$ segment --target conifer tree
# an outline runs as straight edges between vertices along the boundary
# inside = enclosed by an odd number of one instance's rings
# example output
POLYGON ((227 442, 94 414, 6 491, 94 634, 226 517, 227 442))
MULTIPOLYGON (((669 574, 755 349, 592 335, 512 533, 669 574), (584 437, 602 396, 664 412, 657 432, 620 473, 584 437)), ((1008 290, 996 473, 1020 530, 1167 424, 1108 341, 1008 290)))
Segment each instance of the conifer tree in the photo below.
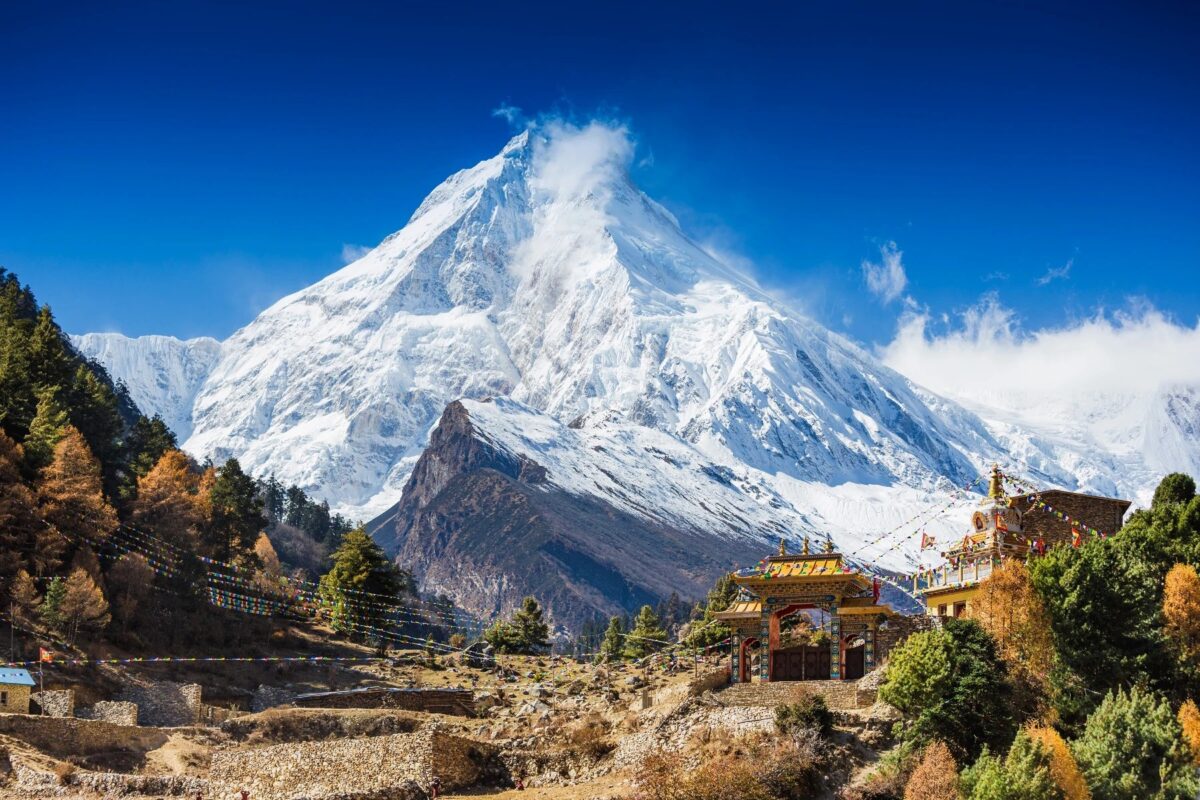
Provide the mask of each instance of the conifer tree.
POLYGON ((55 447, 65 434, 69 421, 67 410, 59 398, 57 387, 45 387, 38 392, 37 408, 24 443, 26 461, 36 473, 52 463, 55 447))
POLYGON ((130 430, 126 445, 129 456, 130 467, 135 477, 139 478, 146 475, 161 459, 166 453, 177 449, 177 438, 158 414, 150 418, 143 416, 139 417, 130 430))
POLYGON ((610 620, 599 649, 597 660, 601 662, 609 662, 620 660, 624 653, 624 631, 620 616, 614 616, 610 620))
MULTIPOLYGON (((105 499, 102 486, 100 464, 91 452, 79 431, 69 425, 63 437, 55 448, 53 461, 45 470, 38 494, 41 513, 57 532, 76 542, 101 542, 108 538, 118 526, 116 513, 105 499)), ((62 536, 47 533, 39 537, 35 562, 43 573, 54 566, 63 552, 65 541, 62 536)))
POLYGON ((544 650, 548 644, 549 630, 548 626, 543 620, 543 612, 534 597, 526 597, 510 621, 498 620, 484 632, 484 639, 500 653, 531 654, 544 650))
POLYGON ((200 532, 205 520, 200 493, 200 477, 193 472, 187 456, 178 450, 167 450, 149 471, 138 480, 136 499, 132 502, 131 519, 135 526, 149 531, 186 550, 194 551, 198 548, 200 532))
POLYGON ((37 591, 36 586, 28 572, 22 569, 17 574, 13 580, 10 595, 14 620, 17 625, 29 629, 38 623, 37 609, 41 599, 37 591))
POLYGON ((151 590, 155 574, 148 562, 140 554, 128 553, 121 556, 109 569, 108 579, 112 600, 113 612, 124 630, 128 630, 129 625, 133 620, 137 611, 151 590))
POLYGON ((7 584, 20 570, 29 568, 39 532, 45 530, 46 526, 37 516, 35 495, 22 483, 20 466, 23 460, 23 449, 4 433, 0 431, 0 580, 7 584))
POLYGON ((263 511, 263 504, 252 478, 244 472, 236 459, 231 458, 218 470, 209 496, 211 504, 211 526, 213 541, 220 559, 228 562, 239 556, 250 554, 260 532, 266 527, 267 521, 263 511))
POLYGON ((634 626, 625 639, 624 653, 627 658, 636 659, 644 657, 662 648, 666 638, 666 633, 652 607, 648 605, 643 605, 634 621, 634 626))
POLYGON ((961 782, 963 797, 967 800, 1063 800, 1063 794, 1052 778, 1049 755, 1041 744, 1031 738, 1023 731, 1019 731, 1006 757, 1002 759, 989 753, 986 748, 974 764, 963 771, 961 782))
POLYGON ((1031 726, 1026 729, 1027 736, 1042 745, 1050 758, 1050 771, 1055 783, 1062 792, 1064 800, 1091 800, 1091 793, 1086 781, 1068 745, 1054 728, 1046 726, 1031 726))
POLYGON ((73 644, 81 630, 99 631, 105 629, 111 620, 108 603, 100 587, 92 577, 83 568, 77 568, 71 572, 65 583, 59 610, 63 620, 63 630, 67 635, 69 643, 73 644))
POLYGON ((113 389, 106 383, 85 363, 79 363, 70 387, 67 402, 70 412, 71 423, 83 437, 89 449, 101 466, 103 487, 106 498, 116 498, 121 477, 124 424, 119 414, 117 397, 113 389))
POLYGON ((1185 739, 1190 749, 1194 766, 1200 766, 1200 710, 1194 700, 1189 699, 1180 705, 1178 720, 1185 739))
POLYGON ((48 387, 56 390, 69 384, 74 370, 74 361, 68 351, 61 331, 55 322, 49 306, 43 306, 39 311, 29 341, 30 369, 40 387, 48 387))
POLYGON ((60 577, 55 577, 50 580, 45 593, 38 608, 38 614, 43 624, 52 630, 61 631, 64 624, 64 619, 62 607, 66 592, 66 581, 60 577))
POLYGON ((688 647, 697 648, 705 648, 731 637, 731 630, 725 623, 717 621, 715 615, 719 612, 727 610, 737 597, 738 589, 730 574, 723 574, 707 595, 703 608, 698 608, 695 614, 697 618, 692 624, 692 631, 685 640, 688 647))
POLYGON ((958 784, 959 780, 957 766, 949 749, 944 742, 935 741, 926 747, 921 759, 905 786, 904 800, 959 800, 958 784))
POLYGON ((1195 568, 1187 564, 1175 564, 1166 575, 1163 603, 1163 615, 1167 634, 1173 640, 1184 659, 1194 663, 1200 660, 1200 579, 1195 568))
POLYGON ((1146 798, 1193 798, 1200 790, 1200 783, 1192 767, 1192 757, 1179 722, 1165 698, 1135 687, 1128 692, 1118 691, 1110 693, 1089 717, 1082 735, 1073 745, 1074 753, 1096 800, 1142 800, 1146 798))
MULTIPOLYGON (((411 577, 401 573, 364 529, 358 528, 347 533, 332 556, 332 567, 319 581, 319 593, 323 604, 331 610, 333 628, 354 636, 374 637, 376 632, 368 628, 383 628, 388 623, 386 606, 389 598, 397 598, 411 589, 411 577)), ((386 645, 386 635, 380 637, 381 651, 386 645)))

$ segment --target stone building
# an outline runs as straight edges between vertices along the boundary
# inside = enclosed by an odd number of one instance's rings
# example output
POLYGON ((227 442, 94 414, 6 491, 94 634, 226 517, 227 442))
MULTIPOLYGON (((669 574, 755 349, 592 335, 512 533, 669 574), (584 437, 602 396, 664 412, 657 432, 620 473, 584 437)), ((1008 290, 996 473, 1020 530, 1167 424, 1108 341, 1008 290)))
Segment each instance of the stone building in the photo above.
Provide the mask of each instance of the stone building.
POLYGON ((0 668, 0 713, 8 713, 27 714, 29 710, 30 697, 32 689, 36 684, 29 672, 25 669, 13 668, 0 668))
POLYGON ((1004 492, 1004 478, 998 467, 993 467, 988 495, 973 514, 969 532, 942 552, 946 561, 939 567, 919 573, 913 582, 913 591, 923 596, 929 614, 942 617, 963 615, 968 610, 981 582, 1007 558, 1024 558, 1042 553, 1055 546, 1078 546, 1088 534, 1084 531, 1099 531, 1109 536, 1119 531, 1131 501, 1053 489, 1009 496, 1004 492))
POLYGON ((883 656, 879 634, 898 613, 878 602, 880 585, 872 578, 846 566, 841 555, 832 551, 831 543, 822 554, 811 554, 807 538, 799 555, 788 554, 782 541, 778 554, 763 560, 758 568, 737 572, 732 576, 742 595, 730 608, 715 615, 731 627, 731 679, 734 683, 809 680, 854 680, 873 670, 883 656), (757 670, 752 669, 753 652, 757 651, 757 670))

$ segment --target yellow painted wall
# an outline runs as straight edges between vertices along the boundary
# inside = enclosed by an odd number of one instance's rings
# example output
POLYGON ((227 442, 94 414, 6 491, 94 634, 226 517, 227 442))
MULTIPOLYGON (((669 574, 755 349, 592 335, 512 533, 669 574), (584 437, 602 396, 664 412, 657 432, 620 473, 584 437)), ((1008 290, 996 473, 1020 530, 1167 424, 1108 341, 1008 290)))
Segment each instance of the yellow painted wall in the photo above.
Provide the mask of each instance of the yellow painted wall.
POLYGON ((969 607, 978 590, 977 586, 953 591, 925 595, 925 603, 931 614, 935 613, 938 606, 944 604, 947 608, 947 615, 952 615, 953 606, 957 603, 965 602, 969 607))

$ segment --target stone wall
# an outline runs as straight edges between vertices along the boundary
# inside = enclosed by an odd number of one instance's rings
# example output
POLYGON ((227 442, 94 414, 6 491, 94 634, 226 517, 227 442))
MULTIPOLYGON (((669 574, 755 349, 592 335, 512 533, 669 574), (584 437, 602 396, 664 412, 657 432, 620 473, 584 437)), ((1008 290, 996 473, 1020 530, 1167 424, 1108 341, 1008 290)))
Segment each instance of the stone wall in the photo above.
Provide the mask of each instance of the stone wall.
MULTIPOLYGON (((1130 501, 1058 490, 1045 490, 1040 495, 1043 501, 1055 509, 1088 526, 1109 534, 1115 533, 1122 527, 1124 514, 1130 505, 1130 501)), ((1029 495, 1018 495, 1013 497, 1014 504, 1023 514, 1022 522, 1023 534, 1027 537, 1042 537, 1048 548, 1058 544, 1072 544, 1072 523, 1061 520, 1041 508, 1031 508, 1029 495)))
POLYGON ((251 711, 256 713, 271 708, 293 703, 298 693, 285 688, 261 685, 255 691, 251 703, 251 711))
POLYGON ((134 703, 138 708, 138 720, 140 724, 161 727, 180 727, 194 724, 201 719, 201 687, 197 684, 181 684, 168 681, 127 684, 118 695, 117 700, 134 703))
POLYGON ((49 690, 33 693, 31 697, 31 713, 55 717, 71 717, 75 715, 75 692, 69 688, 62 690, 49 690))
POLYGON ((168 733, 160 729, 115 724, 101 720, 20 715, 0 715, 0 734, 10 735, 59 758, 75 755, 86 755, 124 749, 148 751, 162 746, 169 738, 168 733))
POLYGON ((139 717, 139 710, 136 704, 124 701, 99 701, 89 709, 82 709, 79 714, 81 718, 106 722, 116 725, 129 726, 137 726, 139 717))
POLYGON ((468 689, 440 689, 380 687, 333 692, 327 692, 299 695, 293 699, 297 707, 317 708, 382 708, 466 716, 475 716, 474 693, 468 689))
POLYGON ((713 691, 724 686, 730 682, 730 670, 727 666, 710 671, 689 682, 688 687, 688 695, 693 697, 698 696, 708 691, 713 691))
POLYGON ((233 794, 245 788, 255 800, 279 800, 363 797, 421 797, 434 776, 440 777, 444 789, 452 790, 473 784, 485 774, 495 755, 488 746, 436 731, 422 731, 414 733, 276 745, 244 750, 217 751, 213 754, 209 778, 218 791, 233 794))
POLYGON ((58 776, 16 757, 13 761, 14 782, 9 787, 19 796, 39 797, 67 797, 78 796, 80 789, 107 798, 112 798, 130 795, 156 797, 177 796, 192 797, 209 795, 209 785, 206 780, 189 776, 136 775, 78 770, 67 777, 65 787, 58 776))
POLYGON ((0 686, 0 690, 3 694, 0 703, 0 714, 27 714, 30 706, 31 688, 27 686, 11 685, 0 686))

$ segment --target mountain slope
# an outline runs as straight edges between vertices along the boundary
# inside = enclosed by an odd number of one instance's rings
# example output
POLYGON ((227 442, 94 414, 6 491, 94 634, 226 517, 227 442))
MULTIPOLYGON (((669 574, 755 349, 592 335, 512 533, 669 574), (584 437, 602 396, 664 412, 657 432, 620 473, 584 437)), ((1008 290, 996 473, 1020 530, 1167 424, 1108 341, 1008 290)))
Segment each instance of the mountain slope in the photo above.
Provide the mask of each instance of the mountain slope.
POLYGON ((950 427, 898 376, 850 343, 771 301, 751 281, 710 256, 685 236, 672 216, 630 184, 618 132, 597 127, 521 134, 493 158, 453 176, 431 194, 404 227, 361 260, 277 303, 223 344, 221 357, 196 398, 189 450, 215 459, 236 454, 253 472, 271 472, 360 514, 381 510, 398 499, 433 423, 453 399, 508 395, 557 419, 587 427, 602 421, 642 424, 686 440, 716 463, 748 466, 810 482, 896 484, 930 489, 946 477, 959 482, 975 471, 966 453, 997 450, 984 425, 962 413, 950 427))
POLYGON ((124 383, 133 400, 144 413, 150 416, 159 415, 183 442, 190 434, 192 427, 192 408, 196 394, 220 356, 220 343, 214 339, 205 337, 182 341, 173 337, 154 335, 132 338, 116 333, 93 333, 69 337, 73 345, 85 357, 101 363, 114 378, 124 383))

